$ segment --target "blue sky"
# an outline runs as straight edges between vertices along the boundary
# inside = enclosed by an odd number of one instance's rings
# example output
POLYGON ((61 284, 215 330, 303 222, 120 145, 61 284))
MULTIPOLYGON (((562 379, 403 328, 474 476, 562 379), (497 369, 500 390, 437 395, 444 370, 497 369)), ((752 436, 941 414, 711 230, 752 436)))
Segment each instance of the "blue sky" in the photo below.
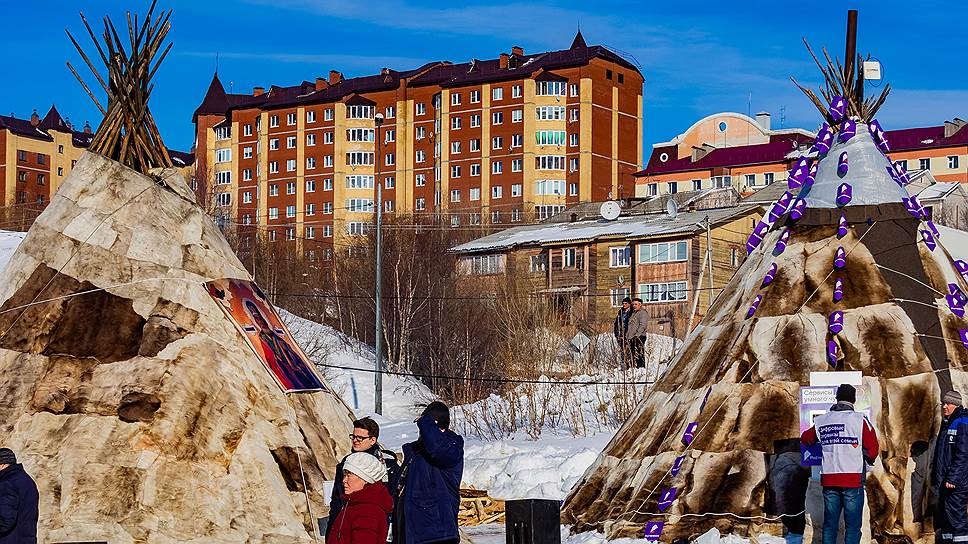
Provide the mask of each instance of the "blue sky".
MULTIPOLYGON (((859 9, 859 51, 871 53, 883 62, 885 78, 895 89, 879 117, 886 129, 939 124, 947 118, 968 116, 968 72, 962 69, 962 40, 955 23, 966 19, 968 3, 926 0, 914 5, 901 1, 800 3, 808 9, 794 11, 794 4, 773 2, 550 2, 513 0, 508 4, 410 2, 403 0, 368 0, 362 3, 337 0, 253 0, 237 2, 159 2, 174 9, 170 37, 175 46, 155 78, 156 87, 150 105, 168 146, 186 151, 193 143, 191 115, 207 88, 219 53, 219 78, 237 92, 250 92, 254 85, 290 85, 339 69, 348 76, 376 73, 382 66, 405 70, 431 60, 467 61, 472 58, 492 58, 518 44, 528 53, 568 48, 579 24, 588 44, 603 44, 636 60, 644 75, 644 140, 647 151, 654 142, 669 140, 701 117, 718 111, 770 111, 776 128, 783 107, 786 126, 815 127, 820 118, 788 78, 816 84, 820 78, 800 39, 805 36, 817 51, 822 45, 842 58, 847 7, 859 9)), ((0 112, 27 117, 35 107, 42 116, 52 102, 78 126, 100 115, 64 65, 67 59, 80 69, 83 65, 63 31, 68 27, 80 38, 84 33, 78 14, 78 2, 57 0, 42 3, 16 2, 6 7, 7 24, 0 36, 0 48, 6 58, 0 112)), ((83 3, 84 12, 95 25, 107 13, 121 26, 126 8, 145 13, 149 1, 126 4, 117 1, 89 0, 83 3)), ((80 72, 93 84, 85 68, 80 72)))

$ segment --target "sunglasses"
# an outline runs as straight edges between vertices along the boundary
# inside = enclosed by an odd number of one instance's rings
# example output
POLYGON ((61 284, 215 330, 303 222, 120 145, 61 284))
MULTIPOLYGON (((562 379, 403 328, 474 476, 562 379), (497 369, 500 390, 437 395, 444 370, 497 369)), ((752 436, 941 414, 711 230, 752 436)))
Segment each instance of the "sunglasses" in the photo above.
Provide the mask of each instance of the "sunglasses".
POLYGON ((356 442, 361 442, 368 439, 373 437, 367 436, 361 436, 354 434, 349 435, 351 441, 356 442))

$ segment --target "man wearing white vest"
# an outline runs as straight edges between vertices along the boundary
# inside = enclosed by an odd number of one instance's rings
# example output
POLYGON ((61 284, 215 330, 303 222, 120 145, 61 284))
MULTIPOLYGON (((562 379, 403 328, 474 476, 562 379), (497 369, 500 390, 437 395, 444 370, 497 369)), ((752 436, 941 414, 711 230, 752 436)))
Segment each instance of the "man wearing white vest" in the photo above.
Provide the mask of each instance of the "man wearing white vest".
POLYGON ((804 432, 801 437, 801 442, 808 446, 820 443, 822 451, 821 480, 825 507, 822 544, 836 544, 841 514, 843 512, 845 527, 845 544, 859 544, 861 537, 862 516, 865 496, 864 483, 867 466, 875 461, 879 450, 877 437, 873 427, 863 414, 855 412, 853 405, 856 400, 856 389, 850 385, 843 384, 837 388, 836 402, 827 413, 817 416, 814 420, 814 426, 804 432))

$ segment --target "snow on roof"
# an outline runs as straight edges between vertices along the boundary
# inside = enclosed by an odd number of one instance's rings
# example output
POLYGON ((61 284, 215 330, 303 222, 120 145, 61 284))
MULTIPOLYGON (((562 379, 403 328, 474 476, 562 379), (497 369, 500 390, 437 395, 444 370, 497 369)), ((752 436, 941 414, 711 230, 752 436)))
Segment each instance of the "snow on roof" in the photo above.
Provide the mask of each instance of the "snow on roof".
POLYGON ((727 208, 713 209, 678 214, 674 220, 665 214, 623 217, 613 221, 600 220, 530 225, 510 228, 454 247, 451 251, 465 253, 510 249, 522 245, 537 245, 612 238, 630 238, 653 237, 696 232, 706 228, 701 224, 708 215, 711 223, 715 225, 746 214, 758 208, 757 204, 727 208))
POLYGON ((922 202, 935 199, 941 199, 946 197, 960 186, 960 182, 938 182, 940 183, 935 183, 922 190, 918 195, 918 199, 922 202))
POLYGON ((968 261, 968 232, 941 225, 936 225, 941 235, 940 240, 952 258, 968 261))

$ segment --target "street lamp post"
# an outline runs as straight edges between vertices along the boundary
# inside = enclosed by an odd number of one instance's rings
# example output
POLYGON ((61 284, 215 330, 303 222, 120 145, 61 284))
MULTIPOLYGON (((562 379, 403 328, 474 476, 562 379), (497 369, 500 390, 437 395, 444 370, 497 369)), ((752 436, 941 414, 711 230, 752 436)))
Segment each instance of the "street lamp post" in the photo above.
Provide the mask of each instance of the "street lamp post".
POLYGON ((375 286, 375 413, 382 415, 382 401, 383 391, 382 374, 383 368, 382 319, 382 184, 379 178, 380 132, 384 119, 383 114, 377 113, 374 118, 375 128, 375 142, 374 175, 376 187, 376 229, 375 286))

